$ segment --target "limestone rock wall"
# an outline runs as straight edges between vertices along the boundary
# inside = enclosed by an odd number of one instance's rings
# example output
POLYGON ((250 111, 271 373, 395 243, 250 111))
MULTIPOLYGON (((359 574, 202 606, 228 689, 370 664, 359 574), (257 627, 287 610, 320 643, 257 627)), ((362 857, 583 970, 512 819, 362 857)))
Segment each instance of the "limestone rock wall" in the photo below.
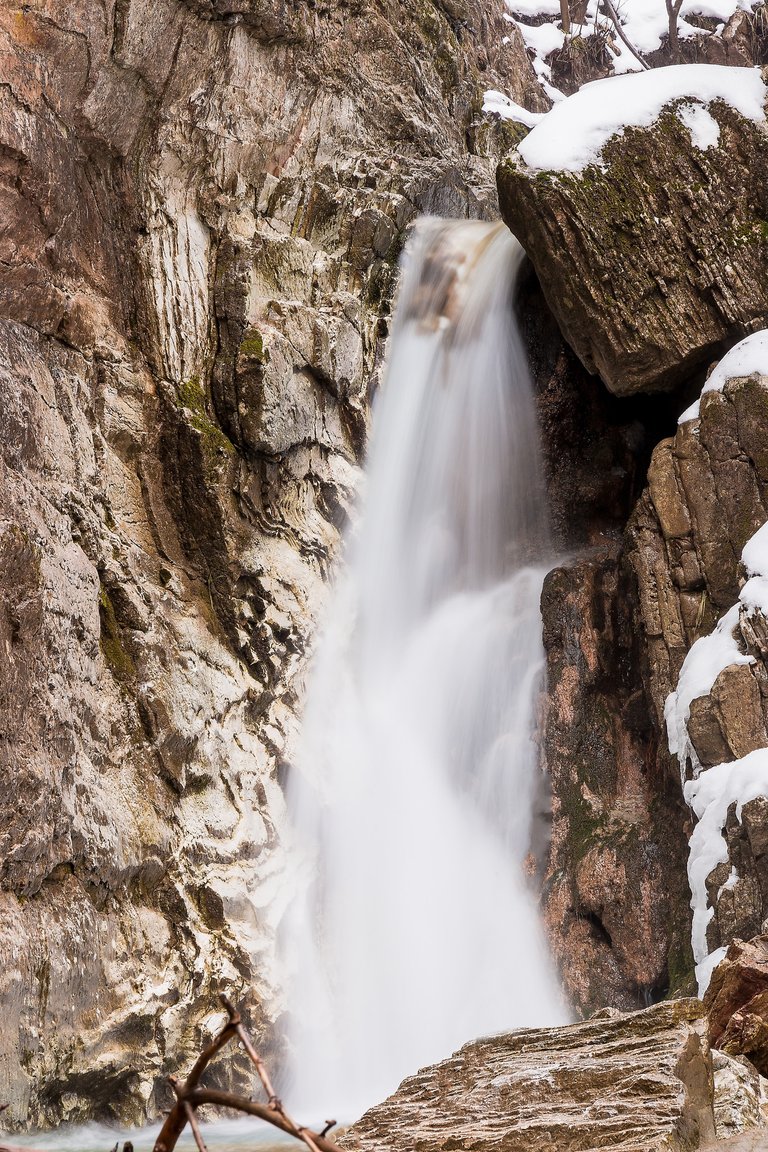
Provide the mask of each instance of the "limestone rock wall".
POLYGON ((493 167, 507 129, 480 124, 482 88, 502 83, 534 108, 539 100, 522 44, 491 4, 452 1, 178 0, 34 0, 0 11, 0 974, 0 1094, 15 1125, 114 1115, 136 1121, 163 1106, 160 1076, 180 1064, 218 1022, 209 1013, 218 988, 247 993, 252 1024, 267 1052, 280 1005, 275 985, 274 930, 285 897, 277 884, 282 797, 278 778, 290 756, 308 642, 354 489, 404 230, 416 213, 495 214, 493 167))

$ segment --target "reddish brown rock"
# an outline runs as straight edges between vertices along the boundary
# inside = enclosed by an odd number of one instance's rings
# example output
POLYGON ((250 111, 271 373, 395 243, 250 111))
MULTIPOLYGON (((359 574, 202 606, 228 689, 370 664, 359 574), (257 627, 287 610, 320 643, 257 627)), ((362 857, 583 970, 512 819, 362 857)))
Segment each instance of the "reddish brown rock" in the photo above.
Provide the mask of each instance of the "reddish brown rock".
POLYGON ((615 545, 553 571, 545 581, 542 600, 548 687, 542 722, 542 751, 552 788, 552 834, 545 875, 543 905, 550 941, 572 1003, 583 1012, 607 1003, 631 1009, 688 986, 692 967, 685 858, 684 812, 677 785, 657 755, 659 737, 640 680, 636 631, 633 627, 634 588, 615 545))
POLYGON ((746 1056, 764 1076, 768 1071, 768 936, 762 935, 748 942, 736 941, 730 945, 724 959, 715 970, 704 998, 704 1004, 709 1016, 709 1033, 712 1044, 730 1054, 746 1056))

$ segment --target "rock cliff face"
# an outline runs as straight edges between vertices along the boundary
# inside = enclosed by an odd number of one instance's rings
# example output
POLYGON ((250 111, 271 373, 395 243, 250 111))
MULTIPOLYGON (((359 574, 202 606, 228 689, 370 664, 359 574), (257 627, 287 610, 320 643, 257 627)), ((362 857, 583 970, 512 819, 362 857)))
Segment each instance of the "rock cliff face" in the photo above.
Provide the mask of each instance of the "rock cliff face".
POLYGON ((491 4, 461 3, 168 0, 37 0, 0 12, 0 349, 0 1008, 0 1094, 15 1125, 114 1114, 137 1120, 162 1105, 155 1085, 168 1057, 176 1068, 217 1022, 207 1016, 219 986, 248 990, 253 1025, 266 1045, 278 1010, 272 956, 282 797, 277 777, 290 749, 307 643, 348 508, 385 336, 395 265, 407 223, 419 212, 495 215, 493 167, 508 130, 479 122, 482 88, 503 82, 520 101, 539 101, 521 42, 491 4))
MULTIPOLYGON (((564 483, 585 511, 570 519, 570 542, 592 546, 549 576, 542 599, 549 680, 542 727, 542 749, 553 787, 553 834, 543 893, 550 932, 571 997, 581 1008, 596 1007, 604 996, 626 1007, 693 984, 684 870, 693 817, 683 803, 679 774, 687 759, 681 745, 689 739, 697 769, 734 761, 766 745, 764 624, 762 614, 741 605, 731 651, 711 683, 694 692, 682 736, 664 709, 688 652, 736 602, 745 577, 740 552, 766 519, 763 435, 766 420, 764 367, 705 392, 698 415, 684 422, 672 439, 662 430, 671 408, 651 399, 612 422, 612 403, 594 379, 589 402, 578 370, 562 356, 539 373, 547 436, 547 409, 562 413, 575 404, 582 416, 580 437, 552 422, 561 449, 549 458, 554 487, 564 483), (626 533, 609 501, 595 484, 584 486, 581 439, 594 444, 595 474, 611 478, 615 499, 628 513, 636 496, 628 458, 642 474, 644 440, 660 439, 626 533)), ((699 390, 718 341, 735 342, 746 328, 759 327, 768 303, 756 232, 730 224, 761 212, 765 125, 745 120, 724 105, 710 105, 718 143, 700 150, 679 118, 679 105, 664 108, 652 126, 627 130, 604 145, 600 161, 578 172, 540 172, 513 158, 499 167, 501 210, 525 241, 563 331, 587 367, 598 368, 607 387, 618 394, 678 385, 671 407, 679 413, 699 390), (726 183, 733 209, 724 228, 715 221, 726 183), (755 150, 755 163, 739 161, 740 149, 755 150)), ((759 932, 766 915, 764 802, 757 783, 743 801, 735 795, 708 851, 714 855, 696 898, 697 955, 759 932)))
MULTIPOLYGON (((746 580, 741 551, 766 521, 766 463, 763 442, 768 403, 768 377, 757 374, 726 378, 722 389, 703 394, 698 415, 683 422, 674 438, 662 441, 654 452, 647 490, 628 527, 629 554, 640 592, 640 618, 646 639, 648 685, 683 778, 700 777, 685 787, 699 819, 705 814, 693 795, 705 786, 711 791, 732 765, 767 745, 765 606, 745 604, 739 594, 746 580), (704 667, 702 676, 691 675, 695 661, 704 667)), ((701 879, 705 890, 697 892, 694 877, 697 852, 692 853, 691 877, 701 919, 700 944, 702 954, 759 933, 768 913, 767 851, 768 803, 759 788, 742 796, 737 786, 732 797, 711 795, 706 804, 724 802, 723 818, 715 830, 714 854, 701 879)), ((727 375, 728 356, 721 369, 727 375)))

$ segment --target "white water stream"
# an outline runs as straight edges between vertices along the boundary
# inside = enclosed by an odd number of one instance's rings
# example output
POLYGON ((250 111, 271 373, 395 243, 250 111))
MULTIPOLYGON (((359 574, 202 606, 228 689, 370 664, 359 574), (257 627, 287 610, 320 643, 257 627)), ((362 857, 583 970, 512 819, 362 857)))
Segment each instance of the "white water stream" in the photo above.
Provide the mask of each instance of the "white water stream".
POLYGON ((532 733, 543 662, 539 601, 542 578, 552 563, 530 375, 512 313, 511 296, 523 251, 503 226, 427 219, 418 224, 406 261, 385 382, 377 401, 362 516, 349 547, 310 687, 301 762, 289 789, 297 852, 305 883, 285 931, 292 1065, 286 1097, 303 1114, 352 1116, 389 1094, 404 1076, 482 1034, 518 1026, 562 1023, 566 1016, 524 873, 541 785, 532 733))

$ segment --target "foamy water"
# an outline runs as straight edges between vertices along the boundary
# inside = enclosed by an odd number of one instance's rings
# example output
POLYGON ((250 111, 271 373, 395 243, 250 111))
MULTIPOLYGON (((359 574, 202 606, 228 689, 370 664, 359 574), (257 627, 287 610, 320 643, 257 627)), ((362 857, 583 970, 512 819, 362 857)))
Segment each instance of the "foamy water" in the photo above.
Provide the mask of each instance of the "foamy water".
POLYGON ((543 669, 539 602, 542 581, 552 559, 530 376, 510 304, 522 250, 503 225, 426 220, 417 225, 406 263, 384 386, 376 404, 363 514, 348 551, 318 655, 305 715, 303 752, 289 787, 295 844, 292 851, 301 892, 286 926, 283 949, 290 1009, 291 1068, 285 1094, 293 1109, 353 1116, 390 1093, 403 1077, 480 1035, 520 1026, 561 1024, 567 1017, 523 869, 542 792, 533 735, 535 706, 543 669))

